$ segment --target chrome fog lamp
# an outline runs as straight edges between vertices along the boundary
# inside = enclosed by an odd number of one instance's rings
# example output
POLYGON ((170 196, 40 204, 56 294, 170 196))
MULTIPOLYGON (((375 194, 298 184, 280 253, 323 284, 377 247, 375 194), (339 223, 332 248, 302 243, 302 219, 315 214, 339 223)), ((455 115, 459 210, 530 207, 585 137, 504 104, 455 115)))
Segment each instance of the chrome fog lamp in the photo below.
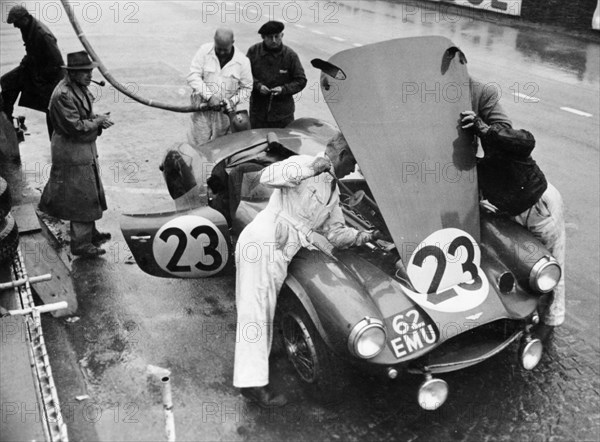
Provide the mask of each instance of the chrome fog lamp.
POLYGON ((540 339, 535 338, 527 337, 522 342, 519 350, 520 362, 523 368, 527 370, 533 370, 537 366, 541 359, 543 351, 543 345, 540 339))
POLYGON ((561 267, 553 257, 545 256, 538 260, 531 270, 529 277, 530 286, 535 290, 545 293, 549 292, 555 288, 559 281, 562 273, 561 267))
POLYGON ((348 346, 351 353, 356 356, 364 359, 368 359, 373 357, 380 353, 383 349, 386 341, 386 333, 381 320, 369 317, 365 317, 354 326, 348 338, 348 346))
POLYGON ((431 374, 426 374, 426 379, 420 386, 418 392, 418 402, 421 407, 426 410, 431 411, 435 410, 441 406, 447 399, 449 390, 448 385, 444 380, 440 379, 432 378, 431 374))

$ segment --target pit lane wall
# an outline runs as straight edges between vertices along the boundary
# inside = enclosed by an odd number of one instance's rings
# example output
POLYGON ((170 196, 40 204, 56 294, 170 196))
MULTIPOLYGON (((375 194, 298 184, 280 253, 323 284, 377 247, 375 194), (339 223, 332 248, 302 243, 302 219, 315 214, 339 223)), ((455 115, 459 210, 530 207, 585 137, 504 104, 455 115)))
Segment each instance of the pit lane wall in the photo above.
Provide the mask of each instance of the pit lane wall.
POLYGON ((593 29, 600 30, 600 0, 572 0, 568 1, 560 0, 423 0, 429 3, 437 3, 445 5, 453 5, 458 7, 457 13, 464 10, 487 12, 519 17, 523 20, 535 23, 545 24, 583 31, 593 29))

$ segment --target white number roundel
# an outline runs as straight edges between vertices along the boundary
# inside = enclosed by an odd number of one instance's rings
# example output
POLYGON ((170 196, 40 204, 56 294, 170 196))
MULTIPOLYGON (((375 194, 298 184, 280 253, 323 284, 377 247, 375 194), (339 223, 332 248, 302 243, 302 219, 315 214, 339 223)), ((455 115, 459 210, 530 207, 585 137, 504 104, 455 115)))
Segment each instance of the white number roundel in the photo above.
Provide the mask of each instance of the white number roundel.
POLYGON ((194 215, 185 215, 169 221, 160 228, 153 241, 153 254, 158 265, 164 270, 172 275, 189 278, 211 276, 221 271, 228 261, 228 246, 225 238, 213 222, 206 218, 194 215))
POLYGON ((435 310, 447 312, 458 312, 467 311, 483 303, 489 292, 489 283, 480 266, 481 262, 481 254, 478 244, 471 235, 459 229, 453 228, 445 228, 437 231, 427 237, 418 247, 411 257, 407 266, 407 273, 417 293, 410 291, 409 295, 419 304, 435 310))

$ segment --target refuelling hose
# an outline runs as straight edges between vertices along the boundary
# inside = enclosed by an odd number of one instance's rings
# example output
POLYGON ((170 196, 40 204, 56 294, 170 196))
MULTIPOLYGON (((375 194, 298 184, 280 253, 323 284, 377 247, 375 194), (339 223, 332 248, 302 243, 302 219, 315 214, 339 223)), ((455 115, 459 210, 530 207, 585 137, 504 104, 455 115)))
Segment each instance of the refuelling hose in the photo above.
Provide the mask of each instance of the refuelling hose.
POLYGON ((197 105, 190 105, 186 106, 174 105, 144 98, 129 90, 116 80, 102 62, 85 35, 78 21, 68 0, 60 0, 66 12, 70 22, 76 34, 83 46, 94 62, 98 63, 98 68, 101 73, 108 82, 119 91, 134 100, 144 105, 174 112, 187 113, 208 110, 209 108, 208 104, 204 103, 197 105))

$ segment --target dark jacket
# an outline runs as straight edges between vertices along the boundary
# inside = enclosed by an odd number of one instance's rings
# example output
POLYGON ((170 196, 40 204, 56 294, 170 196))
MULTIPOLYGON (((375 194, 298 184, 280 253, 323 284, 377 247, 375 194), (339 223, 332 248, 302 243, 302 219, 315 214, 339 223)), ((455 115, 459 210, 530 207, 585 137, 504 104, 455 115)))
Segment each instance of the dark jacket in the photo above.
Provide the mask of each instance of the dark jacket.
POLYGON ((98 164, 98 156, 95 141, 101 130, 92 108, 93 97, 89 91, 71 82, 67 77, 58 84, 51 98, 49 111, 54 130, 51 143, 52 166, 49 180, 44 190, 40 203, 40 209, 53 216, 63 219, 82 222, 90 222, 101 218, 103 212, 107 207, 98 164))
POLYGON ((295 109, 293 95, 303 90, 307 82, 306 77, 298 56, 292 49, 284 45, 280 51, 274 52, 266 50, 263 43, 257 43, 248 50, 247 55, 251 64, 254 81, 250 104, 250 113, 251 117, 267 121, 279 121, 293 116, 295 109), (282 93, 273 97, 269 108, 270 95, 263 95, 259 93, 261 84, 271 89, 278 86, 284 87, 282 93))
POLYGON ((537 202, 547 188, 547 182, 545 176, 531 156, 531 153, 535 146, 535 140, 532 134, 527 131, 491 125, 487 135, 480 137, 485 154, 484 158, 480 159, 477 165, 479 185, 483 197, 502 211, 512 216, 516 216, 528 209, 537 202))
POLYGON ((55 37, 46 25, 31 17, 31 22, 28 28, 22 30, 22 35, 27 55, 23 58, 19 67, 23 75, 24 85, 19 104, 21 106, 44 112, 48 109, 49 100, 56 85, 63 77, 62 67, 64 63, 55 37))

